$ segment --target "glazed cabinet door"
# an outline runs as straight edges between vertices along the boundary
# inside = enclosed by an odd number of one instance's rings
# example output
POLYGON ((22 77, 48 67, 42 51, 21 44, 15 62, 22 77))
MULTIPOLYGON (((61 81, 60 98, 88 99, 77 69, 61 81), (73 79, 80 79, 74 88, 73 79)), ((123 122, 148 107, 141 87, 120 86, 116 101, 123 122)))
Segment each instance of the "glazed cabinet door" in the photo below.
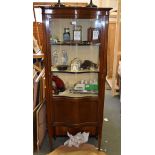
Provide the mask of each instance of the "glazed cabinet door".
POLYGON ((101 41, 102 25, 102 19, 67 19, 55 18, 50 20, 50 38, 51 56, 52 88, 52 94, 53 98, 58 97, 69 97, 73 99, 76 98, 93 97, 98 98, 99 90, 99 85, 100 65, 101 67, 100 60, 101 50, 100 46, 101 44, 100 39, 101 41))

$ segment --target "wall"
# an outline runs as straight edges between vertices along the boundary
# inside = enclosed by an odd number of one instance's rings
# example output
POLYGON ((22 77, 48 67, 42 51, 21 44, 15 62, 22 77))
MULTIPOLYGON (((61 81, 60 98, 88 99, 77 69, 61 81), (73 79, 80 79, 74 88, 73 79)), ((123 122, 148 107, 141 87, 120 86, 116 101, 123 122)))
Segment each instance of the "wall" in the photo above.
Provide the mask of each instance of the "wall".
MULTIPOLYGON (((117 0, 101 0, 101 8, 102 7, 111 7, 115 10, 117 10, 117 0)), ((100 0, 99 0, 99 1, 100 1, 100 0)))

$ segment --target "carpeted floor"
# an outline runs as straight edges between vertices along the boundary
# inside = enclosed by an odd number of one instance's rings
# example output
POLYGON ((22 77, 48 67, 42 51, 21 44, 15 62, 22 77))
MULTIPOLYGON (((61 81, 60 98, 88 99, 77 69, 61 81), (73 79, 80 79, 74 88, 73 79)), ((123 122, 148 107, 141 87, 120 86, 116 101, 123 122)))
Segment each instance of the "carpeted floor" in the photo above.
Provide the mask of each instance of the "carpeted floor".
MULTIPOLYGON (((102 138, 102 142, 101 149, 106 152, 107 155, 121 155, 121 106, 119 98, 119 96, 112 97, 111 92, 111 91, 107 89, 105 92, 105 103, 103 129, 102 138)), ((48 138, 47 134, 42 145, 42 146, 39 152, 40 153, 35 152, 34 155, 45 155, 53 150, 64 143, 68 138, 66 137, 59 137, 55 139, 57 140, 53 140, 53 144, 52 148, 49 147, 48 138)), ((97 146, 97 141, 95 138, 91 138, 90 136, 88 143, 92 144, 96 146, 97 146)))

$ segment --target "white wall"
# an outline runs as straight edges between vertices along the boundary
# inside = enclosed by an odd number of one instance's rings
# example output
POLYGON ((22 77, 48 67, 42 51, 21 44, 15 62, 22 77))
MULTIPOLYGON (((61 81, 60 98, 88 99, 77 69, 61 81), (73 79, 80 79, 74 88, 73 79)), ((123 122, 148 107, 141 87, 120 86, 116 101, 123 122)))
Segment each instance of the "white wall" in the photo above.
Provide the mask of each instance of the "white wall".
POLYGON ((103 0, 102 3, 102 7, 112 7, 115 11, 117 8, 117 0, 103 0))

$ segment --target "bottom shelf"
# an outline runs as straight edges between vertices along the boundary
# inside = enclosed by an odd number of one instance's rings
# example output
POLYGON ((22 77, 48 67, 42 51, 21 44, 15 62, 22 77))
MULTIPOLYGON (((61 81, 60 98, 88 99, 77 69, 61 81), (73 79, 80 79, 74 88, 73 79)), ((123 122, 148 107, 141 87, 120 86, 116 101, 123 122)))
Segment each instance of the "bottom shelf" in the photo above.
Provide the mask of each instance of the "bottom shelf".
POLYGON ((80 98, 85 97, 92 97, 90 96, 94 97, 95 95, 95 97, 99 95, 95 93, 87 93, 89 92, 81 93, 74 93, 67 89, 68 90, 66 90, 63 92, 61 92, 57 95, 54 94, 53 96, 59 96, 72 97, 82 97, 80 98))

